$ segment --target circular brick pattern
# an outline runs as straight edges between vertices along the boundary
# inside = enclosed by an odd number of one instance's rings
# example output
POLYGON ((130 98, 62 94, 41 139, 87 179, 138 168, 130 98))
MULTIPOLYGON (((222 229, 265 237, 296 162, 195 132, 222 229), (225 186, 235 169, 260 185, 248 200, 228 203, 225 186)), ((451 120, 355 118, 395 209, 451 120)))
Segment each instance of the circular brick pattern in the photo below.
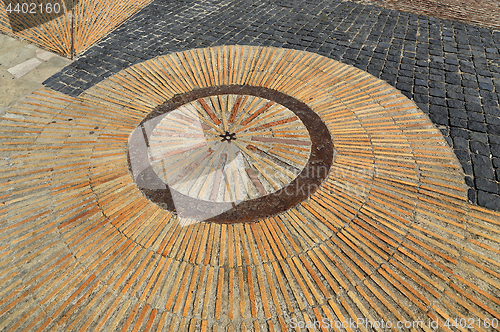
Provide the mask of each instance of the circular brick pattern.
POLYGON ((491 319, 499 316, 499 276, 496 270, 500 256, 498 224, 500 214, 468 204, 460 165, 437 129, 414 103, 385 83, 360 70, 311 53, 273 48, 231 46, 187 51, 164 56, 134 66, 115 75, 75 99, 47 90, 40 90, 29 101, 2 119, 2 137, 9 137, 2 149, 2 213, 0 255, 4 296, 0 302, 1 330, 101 330, 244 331, 289 330, 291 322, 337 321, 341 323, 361 317, 371 321, 444 321, 446 317, 491 319), (308 106, 323 122, 336 150, 328 173, 312 195, 285 211, 250 223, 209 223, 183 217, 148 200, 138 188, 128 166, 129 136, 142 121, 165 103, 196 90, 233 85, 278 91, 308 106))
POLYGON ((217 95, 200 99, 181 106, 163 117, 150 136, 148 152, 149 161, 158 177, 171 188, 190 197, 212 202, 239 202, 264 196, 281 189, 298 176, 309 159, 311 143, 307 129, 295 114, 283 106, 266 99, 247 95, 217 95), (274 154, 276 157, 259 166, 254 160, 259 159, 259 152, 265 155, 274 154), (285 157, 295 149, 304 152, 291 160, 285 157))
POLYGON ((493 1, 450 0, 443 7, 444 0, 429 1, 425 0, 371 1, 378 6, 362 5, 347 1, 331 1, 321 5, 321 13, 318 24, 308 24, 318 18, 317 6, 309 1, 265 1, 253 7, 253 15, 247 15, 247 2, 240 0, 229 3, 220 2, 202 15, 192 18, 194 3, 186 2, 173 7, 166 3, 160 4, 163 15, 157 15, 160 0, 145 8, 140 16, 148 16, 150 21, 140 41, 136 40, 138 20, 131 20, 121 26, 120 30, 82 56, 59 74, 44 83, 51 88, 71 96, 76 96, 103 79, 135 63, 170 52, 200 47, 237 44, 270 45, 314 52, 366 71, 390 84, 416 103, 440 129, 461 163, 469 189, 468 196, 469 202, 500 211, 500 121, 499 117, 500 65, 500 32, 455 22, 378 7, 385 6, 419 14, 426 12, 434 16, 455 19, 459 18, 469 22, 488 24, 500 22, 492 8, 493 1), (164 38, 164 32, 177 25, 175 38, 164 38), (210 21, 215 30, 205 28, 210 21), (238 29, 245 33, 231 34, 238 29), (138 47, 146 51, 136 52, 138 47), (243 17, 235 21, 232 17, 243 17))
POLYGON ((130 135, 128 151, 129 168, 138 187, 148 198, 163 208, 180 216, 201 221, 225 222, 229 223, 259 220, 285 211, 311 196, 319 187, 329 172, 333 157, 333 146, 328 129, 319 116, 305 104, 278 91, 257 87, 232 85, 200 89, 175 97, 151 112, 130 135))

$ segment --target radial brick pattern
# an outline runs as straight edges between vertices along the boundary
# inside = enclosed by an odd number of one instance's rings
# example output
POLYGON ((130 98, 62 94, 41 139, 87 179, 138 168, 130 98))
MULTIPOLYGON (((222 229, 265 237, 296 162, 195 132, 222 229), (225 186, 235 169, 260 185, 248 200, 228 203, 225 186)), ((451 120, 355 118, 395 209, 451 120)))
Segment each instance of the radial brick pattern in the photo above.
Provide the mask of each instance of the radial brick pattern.
POLYGON ((483 0, 479 1, 471 0, 392 0, 356 0, 354 1, 366 3, 370 1, 377 5, 388 8, 435 17, 468 23, 496 29, 500 29, 500 6, 497 0, 483 0))
POLYGON ((477 330, 491 330, 478 323, 500 317, 500 214, 468 204, 460 165, 440 133, 421 110, 391 86, 358 69, 312 53, 274 48, 230 46, 193 50, 153 59, 118 73, 75 99, 49 90, 40 90, 28 101, 2 118, 0 259, 1 296, 0 305, 0 330, 174 331, 291 331, 291 318, 300 321, 365 319, 391 321, 440 320, 440 331, 446 318, 465 318, 477 330), (327 176, 315 193, 287 210, 255 222, 226 224, 199 222, 191 223, 147 200, 128 171, 127 152, 129 136, 151 111, 179 94, 220 84, 271 88, 305 103, 325 122, 336 150, 327 176))
POLYGON ((396 8, 411 5, 416 9, 430 11, 434 15, 464 13, 464 22, 473 13, 498 24, 498 10, 488 8, 490 15, 482 15, 486 4, 499 3, 495 1, 449 0, 455 7, 443 6, 435 8, 446 0, 426 1, 425 7, 412 0, 361 1, 366 4, 337 0, 287 0, 267 1, 229 0, 225 1, 203 0, 175 2, 168 0, 156 0, 59 73, 45 82, 47 87, 72 96, 76 96, 106 78, 136 63, 169 53, 198 48, 237 44, 283 47, 313 52, 359 68, 389 83, 415 102, 441 130, 448 144, 452 146, 464 170, 469 202, 500 212, 500 53, 500 32, 471 25, 377 7, 386 5, 396 8), (476 10, 464 9, 473 4, 476 10))
POLYGON ((154 130, 149 143, 149 158, 152 166, 158 176, 171 187, 186 195, 209 201, 235 202, 258 197, 277 191, 295 179, 305 166, 309 156, 311 143, 306 127, 295 114, 281 105, 269 100, 252 96, 232 95, 220 95, 200 99, 185 105, 165 116, 154 130))
POLYGON ((125 20, 152 1, 150 0, 140 0, 136 1, 128 0, 107 1, 93 0, 58 0, 54 1, 38 0, 27 2, 12 0, 0 0, 0 31, 9 33, 34 43, 48 50, 67 56, 72 56, 83 51, 114 29, 125 20))

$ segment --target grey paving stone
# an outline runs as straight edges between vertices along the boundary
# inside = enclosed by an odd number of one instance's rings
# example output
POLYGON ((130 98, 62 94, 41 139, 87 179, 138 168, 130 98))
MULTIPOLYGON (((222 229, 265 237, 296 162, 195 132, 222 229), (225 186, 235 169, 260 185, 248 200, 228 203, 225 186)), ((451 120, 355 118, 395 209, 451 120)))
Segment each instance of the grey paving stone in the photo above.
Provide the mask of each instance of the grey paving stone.
POLYGON ((473 170, 472 165, 471 163, 459 160, 461 164, 465 174, 470 176, 473 175, 473 170))
MULTIPOLYGON (((468 153, 469 147, 468 140, 464 138, 460 137, 456 137, 454 138, 453 139, 453 147, 457 150, 463 151, 467 151, 468 153)), ((469 159, 470 161, 470 156, 469 159)))
POLYGON ((467 123, 467 121, 463 119, 454 118, 450 118, 449 120, 450 122, 450 126, 453 127, 457 127, 461 128, 466 127, 467 123))
POLYGON ((490 147, 488 144, 475 141, 470 141, 470 150, 475 153, 487 156, 489 156, 491 151, 490 152, 490 147))
POLYGON ((465 162, 470 163, 471 161, 470 152, 469 154, 468 147, 465 148, 467 149, 462 150, 454 146, 456 155, 460 162, 465 162))
POLYGON ((467 119, 467 111, 460 107, 460 103, 452 103, 455 107, 455 105, 459 107, 458 108, 450 107, 450 100, 448 100, 448 110, 451 118, 467 119))
POLYGON ((473 132, 473 131, 469 133, 469 138, 470 140, 479 142, 487 144, 488 142, 488 135, 484 133, 477 132, 473 132))
POLYGON ((490 147, 492 156, 496 157, 500 157, 500 145, 495 144, 491 144, 490 147))
POLYGON ((485 156, 478 154, 472 153, 471 155, 471 159, 473 166, 474 174, 476 178, 484 178, 493 180, 495 178, 492 165, 492 162, 489 156, 485 156))
POLYGON ((499 126, 495 124, 489 124, 485 127, 487 127, 487 130, 488 134, 495 135, 500 135, 500 126, 499 126))
POLYGON ((476 204, 477 191, 475 189, 469 188, 468 191, 468 200, 471 204, 472 203, 476 204))
POLYGON ((485 119, 483 114, 482 113, 478 113, 474 111, 470 111, 469 109, 469 112, 467 114, 468 119, 472 121, 483 122, 484 122, 485 119))
POLYGON ((476 121, 468 121, 468 129, 472 130, 470 131, 483 132, 487 132, 487 128, 485 123, 480 122, 476 121))
POLYGON ((500 136, 494 135, 488 135, 489 142, 492 144, 495 144, 500 145, 500 136))
POLYGON ((495 210, 500 210, 500 196, 490 193, 483 191, 478 191, 477 204, 481 206, 489 208, 495 210))
POLYGON ((465 176, 465 179, 466 183, 469 187, 473 187, 474 186, 474 182, 472 177, 470 176, 465 176))

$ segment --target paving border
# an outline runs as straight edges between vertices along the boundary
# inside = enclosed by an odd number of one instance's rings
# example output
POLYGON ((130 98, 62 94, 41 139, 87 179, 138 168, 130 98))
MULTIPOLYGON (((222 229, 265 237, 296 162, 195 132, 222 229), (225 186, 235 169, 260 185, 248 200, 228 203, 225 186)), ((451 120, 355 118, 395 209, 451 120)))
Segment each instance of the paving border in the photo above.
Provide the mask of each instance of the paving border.
POLYGON ((75 97, 107 77, 131 65, 160 55, 187 49, 219 45, 240 44, 283 47, 309 51, 355 66, 393 85, 416 103, 440 129, 462 164, 469 188, 469 202, 500 211, 500 110, 499 106, 500 84, 500 32, 465 24, 417 15, 360 3, 336 1, 294 1, 290 0, 268 1, 174 1, 156 0, 61 72, 45 82, 48 87, 75 97))

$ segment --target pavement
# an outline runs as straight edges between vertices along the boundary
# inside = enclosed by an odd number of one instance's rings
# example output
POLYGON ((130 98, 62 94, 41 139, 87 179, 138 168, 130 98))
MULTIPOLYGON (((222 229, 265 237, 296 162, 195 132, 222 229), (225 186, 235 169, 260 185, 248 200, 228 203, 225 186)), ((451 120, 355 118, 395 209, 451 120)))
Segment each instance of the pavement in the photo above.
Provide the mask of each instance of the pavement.
POLYGON ((371 3, 384 8, 394 9, 407 12, 455 21, 496 30, 500 29, 500 7, 497 1, 493 0, 484 0, 480 2, 471 0, 381 0, 373 0, 371 3))
POLYGON ((397 324, 416 324, 414 330, 446 330, 447 319, 467 322, 471 329, 491 327, 499 315, 500 213, 467 203, 467 189, 460 163, 428 116, 397 89, 361 70, 313 53, 282 48, 247 46, 204 48, 179 52, 141 62, 97 84, 75 98, 47 88, 39 90, 1 118, 1 185, 0 278, 0 329, 12 330, 109 331, 298 331, 335 330, 335 323, 370 332, 370 323, 391 324, 398 331, 397 324))
POLYGON ((0 35, 0 114, 4 114, 9 109, 26 96, 43 87, 43 82, 50 77, 57 73, 72 61, 39 48, 35 45, 24 42, 5 35, 0 35))
POLYGON ((331 331, 344 324, 346 331, 377 331, 372 325, 390 322, 392 331, 494 330, 500 315, 500 44, 497 2, 429 1, 426 8, 414 1, 311 1, 289 0, 263 1, 153 1, 72 62, 0 34, 3 113, 0 131, 0 331, 331 331))
POLYGON ((469 188, 469 202, 500 211, 500 110, 499 106, 500 84, 500 31, 378 7, 370 4, 338 1, 259 1, 250 3, 243 1, 186 1, 180 2, 154 1, 54 77, 45 82, 45 86, 72 96, 77 96, 90 87, 132 64, 176 51, 209 46, 241 44, 282 47, 310 51, 362 69, 394 86, 415 102, 440 129, 459 159, 466 175, 465 180, 469 188))

